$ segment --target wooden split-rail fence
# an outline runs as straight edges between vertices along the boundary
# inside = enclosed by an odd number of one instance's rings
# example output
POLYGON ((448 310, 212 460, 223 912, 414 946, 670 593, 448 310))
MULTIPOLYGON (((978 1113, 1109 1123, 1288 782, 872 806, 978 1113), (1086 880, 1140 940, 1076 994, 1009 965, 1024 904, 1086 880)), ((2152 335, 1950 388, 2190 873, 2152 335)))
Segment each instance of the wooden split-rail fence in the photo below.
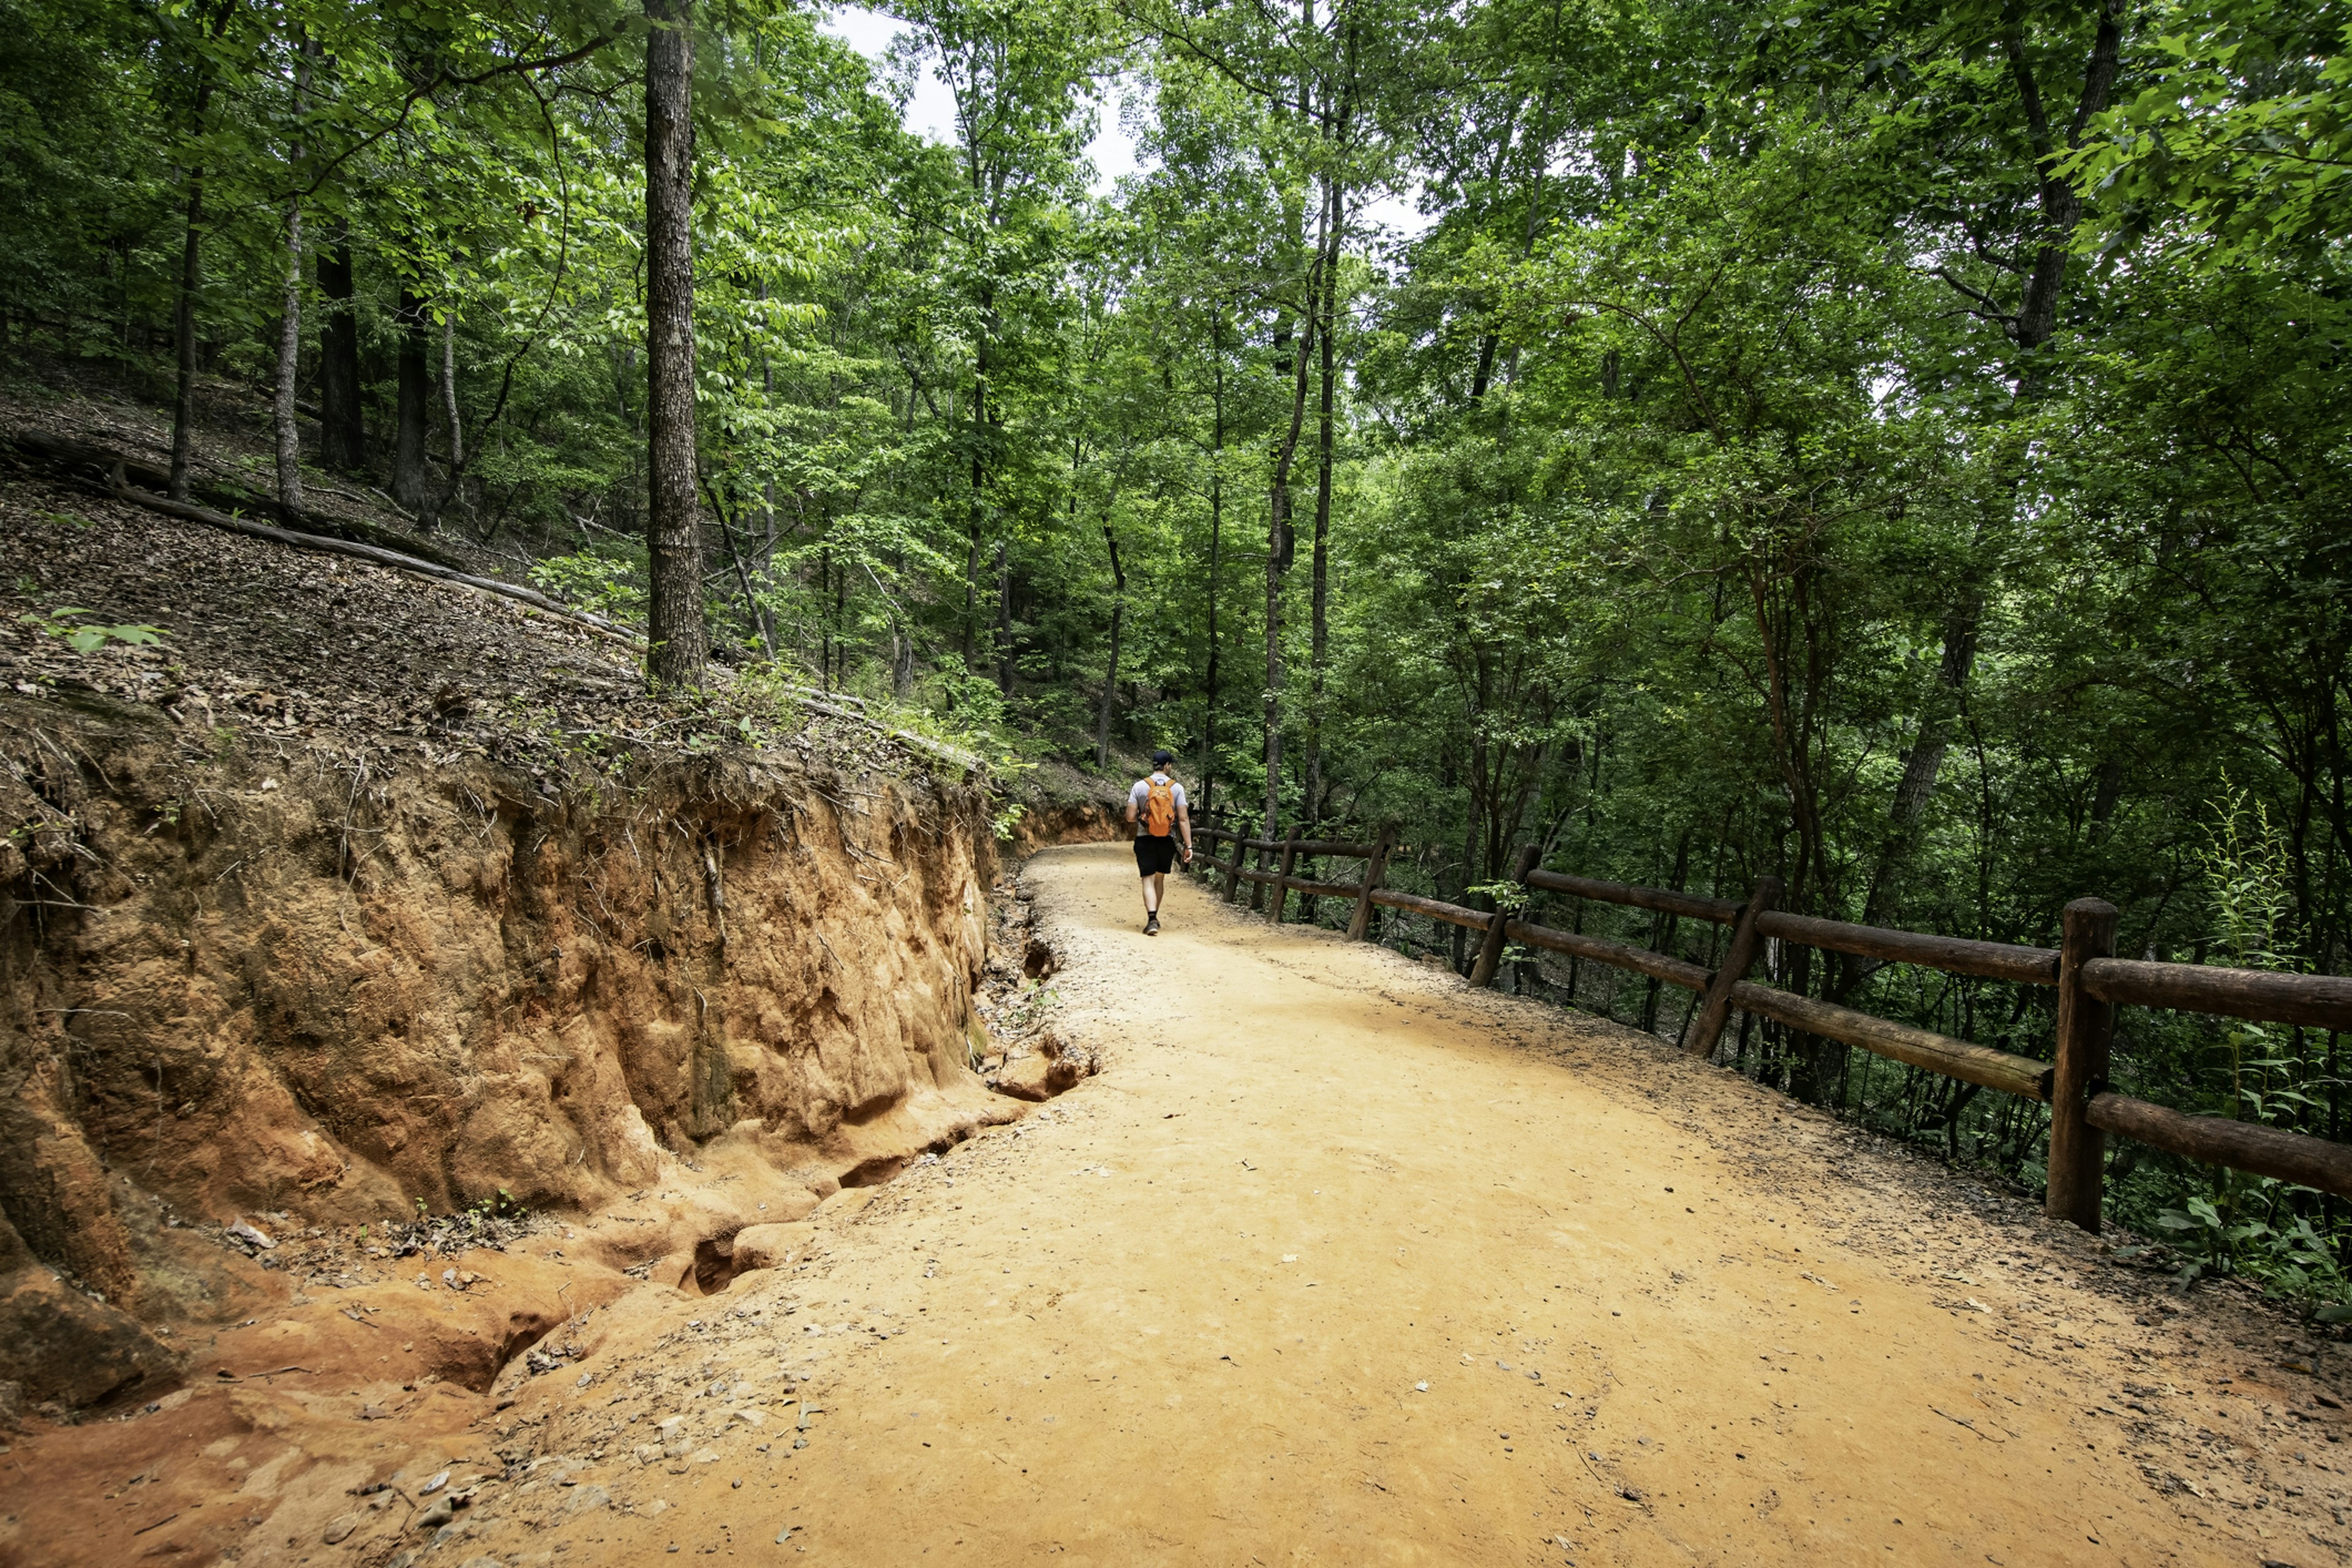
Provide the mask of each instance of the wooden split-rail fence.
POLYGON ((2255 1122, 2194 1115, 2115 1092, 2106 1082, 2116 1007, 2137 1005, 2338 1031, 2352 1030, 2352 979, 2133 960, 2115 956, 2118 910, 2099 899, 2081 899, 2064 907, 2059 949, 1909 932, 1790 914, 1776 908, 1781 884, 1766 878, 1745 903, 1538 869, 1536 846, 1522 848, 1510 880, 1525 888, 1705 921, 1730 929, 1719 966, 1711 970, 1665 953, 1465 907, 1382 885, 1398 842, 1391 831, 1369 844, 1298 838, 1266 839, 1213 826, 1198 830, 1207 842, 1229 846, 1228 858, 1200 854, 1195 868, 1223 875, 1223 897, 1234 901, 1244 880, 1257 885, 1271 921, 1282 921, 1291 895, 1353 900, 1348 939, 1364 939, 1374 906, 1424 915, 1480 935, 1469 984, 1491 985, 1508 942, 1597 962, 1687 989, 1697 998, 1684 1045, 1691 1056, 1711 1057, 1735 1009, 1969 1083, 2043 1102, 2051 1106, 2046 1213, 2095 1233, 2100 1224, 2105 1134, 2121 1135, 2173 1153, 2352 1198, 2352 1146, 2255 1122), (1885 962, 2056 989, 2056 1060, 2046 1063, 1759 984, 1748 978, 1766 939, 1885 962), (1356 858, 1366 863, 1359 882, 1328 882, 1293 875, 1303 858, 1356 858))

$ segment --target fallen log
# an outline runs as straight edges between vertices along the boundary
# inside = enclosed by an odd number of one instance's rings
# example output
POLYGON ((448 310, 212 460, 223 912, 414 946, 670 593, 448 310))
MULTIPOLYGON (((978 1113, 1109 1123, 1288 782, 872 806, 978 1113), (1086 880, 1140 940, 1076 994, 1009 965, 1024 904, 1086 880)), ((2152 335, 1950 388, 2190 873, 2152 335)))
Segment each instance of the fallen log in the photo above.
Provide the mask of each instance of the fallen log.
POLYGON ((562 604, 531 589, 454 570, 420 558, 373 545, 297 531, 257 522, 139 490, 117 479, 107 490, 114 499, 178 519, 314 552, 339 555, 459 584, 518 601, 547 614, 570 621, 635 647, 643 647, 644 637, 603 618, 562 604))
MULTIPOLYGON (((306 533, 347 539, 421 559, 447 570, 465 572, 467 563, 427 541, 361 519, 336 517, 307 510, 289 508, 273 498, 235 486, 205 481, 196 489, 196 496, 216 511, 251 512, 273 519, 280 525, 306 533)), ((106 487, 110 493, 118 469, 126 486, 152 493, 168 485, 168 475, 126 455, 94 444, 39 431, 22 430, 9 434, 8 442, 20 453, 35 458, 55 471, 106 487)))

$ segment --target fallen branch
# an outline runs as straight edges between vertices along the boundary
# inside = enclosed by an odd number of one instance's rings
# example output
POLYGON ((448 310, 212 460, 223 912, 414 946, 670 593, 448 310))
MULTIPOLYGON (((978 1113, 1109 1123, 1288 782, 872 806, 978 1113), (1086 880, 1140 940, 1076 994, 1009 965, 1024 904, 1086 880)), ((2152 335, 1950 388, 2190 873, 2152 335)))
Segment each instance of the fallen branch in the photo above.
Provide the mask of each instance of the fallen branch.
MULTIPOLYGON (((199 498, 214 505, 268 517, 293 530, 348 539, 422 559, 446 570, 464 571, 466 562, 427 542, 365 520, 333 517, 306 509, 289 508, 268 497, 218 480, 202 486, 199 498)), ((5 437, 17 451, 78 480, 93 479, 111 484, 118 469, 124 483, 152 491, 165 487, 167 474, 122 452, 79 440, 38 431, 18 430, 5 437)), ((363 499, 321 484, 319 489, 363 502, 363 499)))
POLYGON ((136 489, 123 480, 119 465, 107 488, 114 499, 185 521, 314 552, 341 555, 466 586, 518 601, 635 647, 643 647, 643 637, 598 616, 566 605, 531 589, 457 571, 400 552, 258 523, 136 489))

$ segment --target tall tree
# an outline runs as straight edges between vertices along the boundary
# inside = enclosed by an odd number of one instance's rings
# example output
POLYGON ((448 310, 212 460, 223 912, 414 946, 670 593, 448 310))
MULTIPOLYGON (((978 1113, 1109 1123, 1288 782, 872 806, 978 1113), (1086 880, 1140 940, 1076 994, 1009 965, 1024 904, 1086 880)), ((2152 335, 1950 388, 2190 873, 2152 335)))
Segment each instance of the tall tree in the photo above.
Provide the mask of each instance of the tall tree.
MULTIPOLYGON (((296 407, 301 344, 302 226, 299 194, 287 199, 286 258, 276 369, 273 418, 278 500, 290 512, 299 514, 305 504, 299 466, 300 449, 296 407)), ((286 157, 290 184, 299 186, 306 155, 299 125, 307 110, 313 55, 312 46, 297 26, 290 42, 296 61, 291 109, 296 129, 286 157)))
POLYGON ((431 374, 428 358, 431 305, 404 279, 399 292, 395 321, 397 331, 395 425, 390 491, 394 501, 407 512, 422 516, 429 508, 430 482, 426 451, 431 402, 431 374))
POLYGON ((694 135, 691 116, 693 40, 689 0, 645 0, 647 23, 645 151, 646 261, 647 423, 647 543, 650 564, 649 675, 659 687, 692 688, 703 680, 709 648, 702 598, 703 546, 696 489, 696 362, 692 229, 694 135))
POLYGON ((190 150, 184 166, 184 216, 174 324, 177 353, 168 489, 171 499, 184 501, 189 494, 195 405, 197 305, 202 276, 203 238, 207 220, 205 203, 206 166, 202 143, 209 130, 216 67, 212 53, 231 16, 230 0, 216 0, 195 10, 193 27, 184 19, 180 28, 188 51, 193 86, 187 114, 186 139, 190 150))
POLYGON ((327 241, 317 249, 315 267, 319 292, 325 304, 318 323, 320 465, 348 473, 360 469, 366 462, 354 268, 348 221, 339 219, 331 226, 327 241))

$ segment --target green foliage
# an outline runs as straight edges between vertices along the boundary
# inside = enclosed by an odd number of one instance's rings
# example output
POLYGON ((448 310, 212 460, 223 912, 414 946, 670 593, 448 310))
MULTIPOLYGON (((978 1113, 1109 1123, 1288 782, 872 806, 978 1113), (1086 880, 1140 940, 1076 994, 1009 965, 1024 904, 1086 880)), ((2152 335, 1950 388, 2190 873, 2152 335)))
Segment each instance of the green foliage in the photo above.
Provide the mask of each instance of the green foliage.
POLYGON ((2232 965, 2270 970, 2295 968, 2294 860, 2284 835, 2271 818, 2269 805, 2241 790, 2231 790, 2210 805, 2215 816, 2195 858, 2206 881, 2217 920, 2216 943, 2232 965))
MULTIPOLYGON (((1147 0, 1109 16, 1079 0, 909 0, 900 43, 877 69, 792 10, 697 8, 696 327, 707 615, 731 673, 676 727, 693 748, 758 742, 850 703, 941 759, 981 758, 995 774, 1171 744, 1200 808, 1350 837, 1402 826, 1402 885, 1494 898, 1521 843, 1577 871, 1741 899, 1768 874, 1801 913, 2041 943, 2070 898, 2114 900, 2128 953, 2341 974, 2352 950, 2352 396, 2346 395, 2347 9, 2336 0, 2165 0, 2152 9, 2023 4, 1564 6, 1538 0, 1266 9, 1147 0), (1144 166, 1105 190, 1085 161, 1115 83, 1144 166), (898 105, 924 75, 946 87, 955 121, 944 144, 907 133, 898 105), (1419 190, 1417 232, 1376 232, 1383 193, 1419 190)), ((630 623, 646 609, 641 15, 591 0, 526 14, 448 6, 94 9, 69 0, 0 0, 14 52, 0 94, 0 295, 12 352, 99 361, 134 395, 165 371, 194 171, 205 172, 197 333, 218 386, 265 374, 283 296, 286 221, 298 203, 311 251, 350 245, 373 427, 392 426, 392 363, 447 327, 469 458, 452 521, 489 549, 527 551, 543 589, 630 623)), ((1958 1162, 2040 1181, 2047 1111, 1749 1020, 1731 1048, 1743 1071, 1958 1162)), ((2131 1010, 2116 1042, 2116 1083, 2171 1106, 2344 1136, 2338 1037, 2131 1010)), ((2338 1206, 2119 1145, 2109 1184, 2117 1218, 2173 1227, 2200 1259, 2316 1300, 2340 1295, 2352 1225, 2338 1206)), ((1773 983, 2031 1056, 2049 1053, 2046 994, 1778 947, 1773 983)), ((1670 1036, 1686 1016, 1681 994, 1514 950, 1514 983, 1670 1036)), ((1721 934, 1697 922, 1533 898, 1527 913, 1714 963, 1721 934)), ((535 744, 607 761, 598 741, 519 710, 535 744)), ((328 301, 304 270, 306 368, 328 301)), ((1455 937, 1393 922, 1385 939, 1442 948, 1455 937)), ((123 640, 58 611, 45 633, 123 640)))
POLYGON ((2089 233, 2111 247, 2143 241, 2208 271, 2248 266, 2336 271, 2352 216, 2352 13, 2335 0, 2166 0, 2138 31, 2140 90, 2099 118, 2092 140, 2061 165, 2063 173, 2102 203, 2089 233))
POLYGON ((20 614, 16 619, 43 634, 61 638, 77 652, 94 652, 110 642, 131 646, 158 646, 167 634, 162 628, 143 624, 106 625, 83 622, 80 618, 93 613, 80 607, 61 607, 43 612, 20 614))
POLYGON ((643 626, 648 610, 646 549, 634 541, 594 541, 575 552, 544 557, 533 563, 530 572, 532 583, 549 595, 625 625, 643 626))
POLYGON ((2265 1178, 2247 1178, 2228 1184, 2219 1200, 2192 1195, 2182 1208, 2163 1210, 2155 1225, 2186 1260, 2179 1275, 2184 1284, 2204 1276, 2249 1278, 2267 1290, 2306 1303, 2326 1303, 2318 1313, 2325 1321, 2340 1321, 2352 1312, 2352 1286, 2333 1246, 2306 1215, 2283 1212, 2281 1184, 2265 1178))

